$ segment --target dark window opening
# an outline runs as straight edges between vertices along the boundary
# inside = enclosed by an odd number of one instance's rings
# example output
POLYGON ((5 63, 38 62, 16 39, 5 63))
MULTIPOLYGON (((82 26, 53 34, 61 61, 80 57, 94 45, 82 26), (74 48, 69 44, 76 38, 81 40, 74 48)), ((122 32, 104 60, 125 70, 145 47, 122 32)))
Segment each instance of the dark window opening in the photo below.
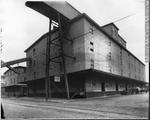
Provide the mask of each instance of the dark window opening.
POLYGON ((109 60, 111 60, 111 52, 109 52, 109 60))
POLYGON ((95 50, 93 48, 89 48, 91 49, 89 50, 93 52, 95 50))
POLYGON ((105 82, 102 82, 102 90, 104 93, 105 89, 105 82))
POLYGON ((116 91, 118 91, 118 83, 116 83, 116 91))
POLYGON ((111 41, 109 41, 109 46, 111 46, 111 41))
POLYGON ((109 68, 109 71, 112 72, 112 70, 113 69, 109 68))
POLYGON ((93 47, 93 42, 91 42, 90 43, 93 47))
POLYGON ((33 55, 35 55, 35 51, 36 51, 34 47, 33 49, 33 55))
POLYGON ((33 65, 37 64, 36 63, 35 59, 33 62, 33 65))
POLYGON ((92 85, 95 86, 96 86, 96 81, 94 80, 92 80, 92 85))
POLYGON ((26 77, 24 77, 24 81, 26 81, 26 77))
POLYGON ((36 77, 36 72, 34 72, 34 80, 36 77))
POLYGON ((28 66, 31 67, 32 65, 32 60, 28 62, 28 66))
POLYGON ((93 34, 94 29, 92 28, 90 28, 90 33, 93 34))

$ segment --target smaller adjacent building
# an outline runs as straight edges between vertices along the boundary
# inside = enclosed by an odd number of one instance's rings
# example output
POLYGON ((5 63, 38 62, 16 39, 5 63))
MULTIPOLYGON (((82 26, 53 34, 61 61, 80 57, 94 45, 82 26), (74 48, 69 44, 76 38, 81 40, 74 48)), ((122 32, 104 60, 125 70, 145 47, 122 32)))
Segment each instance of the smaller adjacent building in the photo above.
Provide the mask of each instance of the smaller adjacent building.
POLYGON ((15 70, 13 71, 9 69, 4 73, 2 77, 1 77, 3 82, 3 86, 1 86, 2 92, 1 91, 2 96, 14 96, 18 97, 19 96, 23 96, 27 94, 27 86, 26 84, 22 84, 26 79, 26 67, 21 66, 18 66, 13 68, 15 70))

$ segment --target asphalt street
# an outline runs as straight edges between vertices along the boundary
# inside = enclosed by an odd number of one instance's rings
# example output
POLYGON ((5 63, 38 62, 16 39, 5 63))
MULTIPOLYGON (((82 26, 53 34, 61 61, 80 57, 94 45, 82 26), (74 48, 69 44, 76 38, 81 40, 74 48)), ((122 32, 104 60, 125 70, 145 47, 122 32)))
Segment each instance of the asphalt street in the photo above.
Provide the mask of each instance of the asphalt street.
POLYGON ((16 120, 20 118, 28 119, 37 118, 41 119, 48 118, 85 118, 83 119, 89 118, 93 118, 93 119, 97 118, 101 119, 108 118, 118 119, 119 118, 126 118, 126 119, 130 118, 141 119, 148 118, 148 106, 149 94, 143 93, 144 94, 128 95, 111 96, 103 97, 92 98, 82 99, 74 99, 70 100, 62 99, 50 99, 50 100, 46 102, 45 99, 41 98, 30 98, 26 97, 20 98, 2 98, 2 102, 4 109, 6 118, 8 119, 12 119, 16 120))

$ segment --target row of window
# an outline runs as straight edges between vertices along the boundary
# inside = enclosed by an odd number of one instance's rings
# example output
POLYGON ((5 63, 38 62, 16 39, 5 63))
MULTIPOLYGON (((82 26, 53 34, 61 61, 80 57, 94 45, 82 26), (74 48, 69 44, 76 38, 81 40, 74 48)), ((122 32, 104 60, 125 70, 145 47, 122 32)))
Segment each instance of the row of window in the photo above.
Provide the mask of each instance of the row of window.
POLYGON ((14 71, 10 71, 5 75, 9 76, 17 74, 13 72, 14 71))
POLYGON ((90 51, 93 52, 94 52, 94 43, 90 41, 90 51))

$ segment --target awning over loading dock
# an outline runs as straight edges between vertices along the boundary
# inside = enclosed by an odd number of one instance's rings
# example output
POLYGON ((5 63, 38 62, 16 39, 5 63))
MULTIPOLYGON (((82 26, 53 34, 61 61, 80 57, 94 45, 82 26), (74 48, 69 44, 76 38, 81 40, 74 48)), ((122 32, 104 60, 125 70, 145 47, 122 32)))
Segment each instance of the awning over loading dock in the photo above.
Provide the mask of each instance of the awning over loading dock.
POLYGON ((77 75, 84 76, 91 75, 99 77, 102 77, 108 80, 113 80, 117 82, 126 82, 133 83, 134 82, 139 84, 143 84, 143 85, 147 83, 144 81, 134 79, 122 76, 109 73, 97 70, 93 69, 89 69, 87 70, 76 72, 68 74, 71 75, 77 75))

